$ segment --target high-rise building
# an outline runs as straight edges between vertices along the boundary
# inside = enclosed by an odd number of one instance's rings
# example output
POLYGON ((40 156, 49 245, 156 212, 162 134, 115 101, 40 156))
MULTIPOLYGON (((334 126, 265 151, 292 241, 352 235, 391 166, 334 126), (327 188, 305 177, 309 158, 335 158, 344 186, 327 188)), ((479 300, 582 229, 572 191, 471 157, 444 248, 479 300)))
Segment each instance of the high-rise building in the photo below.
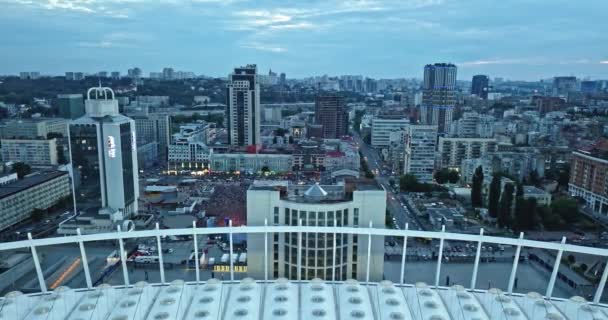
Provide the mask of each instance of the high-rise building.
POLYGON ((453 110, 456 103, 456 92, 455 92, 457 68, 454 64, 446 63, 438 63, 431 65, 426 65, 424 69, 424 73, 423 94, 420 115, 421 124, 430 125, 437 125, 439 133, 444 133, 448 131, 452 122, 453 110))
POLYGON ((82 94, 57 94, 56 104, 58 108, 59 112, 59 116, 66 119, 75 119, 85 114, 85 110, 83 96, 82 94))
POLYGON ((229 144, 233 146, 243 146, 260 144, 260 123, 261 119, 260 102, 260 90, 257 78, 257 67, 254 63, 245 66, 235 68, 233 73, 229 75, 229 82, 227 85, 227 116, 226 114, 229 144))
POLYGON ((464 160, 480 158, 497 151, 497 143, 496 139, 490 138, 465 138, 443 137, 439 138, 438 152, 441 156, 441 167, 446 168, 459 169, 461 166, 464 160))
POLYGON ((72 121, 69 126, 70 149, 76 187, 76 194, 77 210, 82 211, 101 209, 100 213, 108 213, 112 221, 121 221, 137 214, 139 193, 138 178, 138 165, 136 147, 135 121, 119 113, 118 103, 111 88, 89 88, 85 103, 86 115, 72 121))
POLYGON ((158 154, 161 159, 165 159, 167 154, 167 149, 170 142, 170 118, 168 114, 160 113, 151 113, 144 115, 138 115, 132 116, 135 122, 137 141, 138 147, 151 143, 158 143, 158 154))
MULTIPOLYGON (((349 181, 331 185, 301 185, 291 184, 286 181, 256 181, 247 191, 247 224, 251 226, 264 226, 266 220, 268 225, 293 226, 307 226, 368 227, 371 221, 374 228, 385 228, 386 192, 374 182, 364 181, 349 181)), ((268 272, 276 278, 281 277, 292 279, 332 279, 332 272, 336 271, 336 280, 356 279, 365 281, 366 269, 362 266, 370 265, 369 278, 375 281, 382 279, 383 271, 384 239, 376 237, 371 240, 371 251, 368 251, 368 240, 352 234, 336 234, 336 253, 333 252, 334 235, 322 233, 303 233, 299 242, 297 233, 273 235, 267 258, 268 272), (367 262, 368 252, 371 252, 371 265, 367 262), (301 250, 301 263, 298 263, 298 250, 301 250), (302 266, 299 277, 298 273, 298 265, 302 266), (332 259, 335 253, 335 266, 332 259)), ((250 234, 248 238, 248 275, 258 278, 264 278, 264 235, 250 234)))
POLYGON ((165 80, 173 80, 175 76, 174 73, 174 69, 172 68, 164 68, 162 72, 162 79, 165 80))
POLYGON ((375 147, 388 147, 390 143, 390 135, 393 133, 402 131, 406 130, 406 129, 409 124, 409 120, 400 116, 377 116, 372 119, 371 132, 371 145, 375 147))
POLYGON ((129 69, 128 70, 128 77, 134 79, 138 79, 142 77, 142 71, 140 68, 136 67, 135 68, 129 69))
POLYGON ((574 76, 560 76, 554 77, 553 84, 553 94, 558 95, 567 96, 569 92, 577 91, 577 78, 574 76))
POLYGON ((320 95, 316 97, 315 106, 315 123, 323 126, 323 138, 328 139, 334 139, 342 137, 348 133, 348 111, 343 97, 336 95, 320 95))
POLYGON ((488 97, 489 83, 489 77, 486 75, 477 75, 473 76, 472 81, 471 94, 477 95, 479 97, 483 99, 487 99, 488 97))
POLYGON ((65 119, 57 118, 32 118, 30 119, 13 119, 5 121, 3 125, 0 125, 0 137, 5 139, 18 138, 22 138, 33 139, 43 137, 41 138, 46 138, 49 133, 56 133, 67 137, 67 122, 65 119))
POLYGON ((435 166, 435 157, 436 155, 435 148, 437 140, 437 126, 431 125, 411 125, 406 129, 405 142, 405 148, 404 173, 413 175, 417 178, 419 182, 423 182, 427 183, 433 181, 433 174, 435 166))

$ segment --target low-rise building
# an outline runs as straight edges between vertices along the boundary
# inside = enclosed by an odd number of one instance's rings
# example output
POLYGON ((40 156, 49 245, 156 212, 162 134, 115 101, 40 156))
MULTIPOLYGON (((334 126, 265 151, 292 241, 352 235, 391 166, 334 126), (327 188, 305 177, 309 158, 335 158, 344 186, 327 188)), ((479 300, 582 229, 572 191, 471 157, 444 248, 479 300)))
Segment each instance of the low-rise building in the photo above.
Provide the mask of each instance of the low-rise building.
POLYGON ((41 172, 30 175, 20 180, 14 181, 0 186, 0 231, 22 221, 29 218, 34 209, 40 209, 44 210, 56 204, 57 202, 70 195, 71 191, 68 173, 64 171, 51 171, 47 172, 41 172))
POLYGON ((2 161, 7 162, 23 162, 35 167, 53 166, 58 164, 58 152, 56 139, 0 139, 1 147, 2 161))
POLYGON ((255 173, 261 171, 287 172, 292 170, 292 156, 288 154, 256 153, 213 153, 210 158, 210 167, 211 171, 229 172, 237 171, 242 172, 255 173))
POLYGON ((541 189, 534 186, 524 186, 523 189, 524 193, 523 195, 524 199, 536 199, 537 204, 541 206, 547 206, 551 205, 551 198, 552 200, 551 194, 541 189))

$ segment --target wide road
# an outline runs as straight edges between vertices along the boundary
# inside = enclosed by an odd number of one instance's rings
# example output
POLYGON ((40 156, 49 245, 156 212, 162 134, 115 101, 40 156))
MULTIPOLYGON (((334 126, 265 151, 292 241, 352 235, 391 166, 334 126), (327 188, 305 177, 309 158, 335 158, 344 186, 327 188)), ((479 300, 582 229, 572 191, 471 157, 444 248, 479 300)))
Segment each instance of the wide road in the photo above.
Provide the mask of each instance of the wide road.
POLYGON ((364 142, 358 133, 354 132, 353 136, 355 140, 359 145, 359 149, 364 156, 370 170, 374 172, 378 172, 375 177, 375 180, 386 189, 388 197, 387 202, 387 207, 394 218, 395 216, 396 223, 400 229, 403 229, 406 223, 408 223, 410 229, 418 230, 422 230, 421 226, 413 215, 403 203, 399 193, 395 193, 391 187, 389 182, 389 178, 382 172, 387 169, 382 168, 383 162, 376 150, 364 142))

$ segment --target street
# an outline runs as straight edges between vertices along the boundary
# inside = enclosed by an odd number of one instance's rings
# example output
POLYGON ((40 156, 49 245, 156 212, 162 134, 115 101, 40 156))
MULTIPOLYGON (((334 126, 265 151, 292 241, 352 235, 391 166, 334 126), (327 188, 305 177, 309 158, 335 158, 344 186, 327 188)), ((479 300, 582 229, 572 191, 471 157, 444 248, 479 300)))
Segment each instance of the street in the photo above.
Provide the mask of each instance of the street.
MULTIPOLYGON (((359 149, 367 163, 369 168, 375 175, 375 179, 387 192, 387 208, 391 214, 395 219, 397 228, 403 229, 406 223, 408 223, 411 230, 423 230, 423 226, 418 220, 416 216, 412 214, 402 201, 399 193, 395 193, 389 182, 389 178, 383 174, 385 170, 381 164, 382 160, 377 151, 364 142, 358 133, 353 132, 353 136, 355 140, 359 145, 359 149)), ((398 185, 398 177, 396 182, 398 185)))

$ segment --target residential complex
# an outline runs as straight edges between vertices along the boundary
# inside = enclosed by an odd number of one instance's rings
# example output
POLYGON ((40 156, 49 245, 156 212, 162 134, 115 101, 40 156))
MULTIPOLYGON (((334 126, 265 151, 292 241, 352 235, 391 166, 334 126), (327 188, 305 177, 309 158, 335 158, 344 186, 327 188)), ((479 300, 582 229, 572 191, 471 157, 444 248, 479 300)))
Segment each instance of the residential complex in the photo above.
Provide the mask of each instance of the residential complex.
POLYGON ((437 134, 437 126, 431 125, 410 125, 406 131, 405 142, 405 148, 404 173, 413 175, 417 178, 419 182, 431 182, 433 179, 433 174, 435 167, 435 162, 437 134))
POLYGON ((596 213, 603 215, 608 215, 608 144, 604 141, 584 150, 579 150, 572 153, 571 167, 569 187, 569 191, 572 196, 579 197, 585 200, 587 206, 596 213))
POLYGON ((463 138, 439 137, 438 148, 438 152, 441 158, 441 167, 455 168, 458 169, 464 160, 479 158, 489 155, 497 151, 497 144, 496 139, 476 138, 463 138))
MULTIPOLYGON (((292 226, 310 226, 369 227, 371 221, 373 228, 384 228, 386 203, 386 191, 371 181, 357 181, 353 180, 330 185, 301 185, 291 184, 286 181, 257 181, 247 190, 247 221, 249 226, 263 226, 267 220, 269 225, 292 226)), ((332 272, 336 269, 336 280, 356 279, 365 281, 368 249, 368 240, 356 235, 344 234, 302 233, 300 239, 297 233, 287 233, 282 235, 276 234, 270 238, 268 260, 269 272, 274 278, 285 277, 289 279, 332 279, 332 272), (332 261, 334 246, 336 260, 332 261), (298 264, 303 268, 298 271, 298 264)), ((247 239, 249 251, 248 274, 257 278, 264 278, 264 235, 251 235, 247 239)), ((369 280, 378 281, 382 279, 383 269, 384 239, 375 237, 371 242, 371 262, 369 280)))

